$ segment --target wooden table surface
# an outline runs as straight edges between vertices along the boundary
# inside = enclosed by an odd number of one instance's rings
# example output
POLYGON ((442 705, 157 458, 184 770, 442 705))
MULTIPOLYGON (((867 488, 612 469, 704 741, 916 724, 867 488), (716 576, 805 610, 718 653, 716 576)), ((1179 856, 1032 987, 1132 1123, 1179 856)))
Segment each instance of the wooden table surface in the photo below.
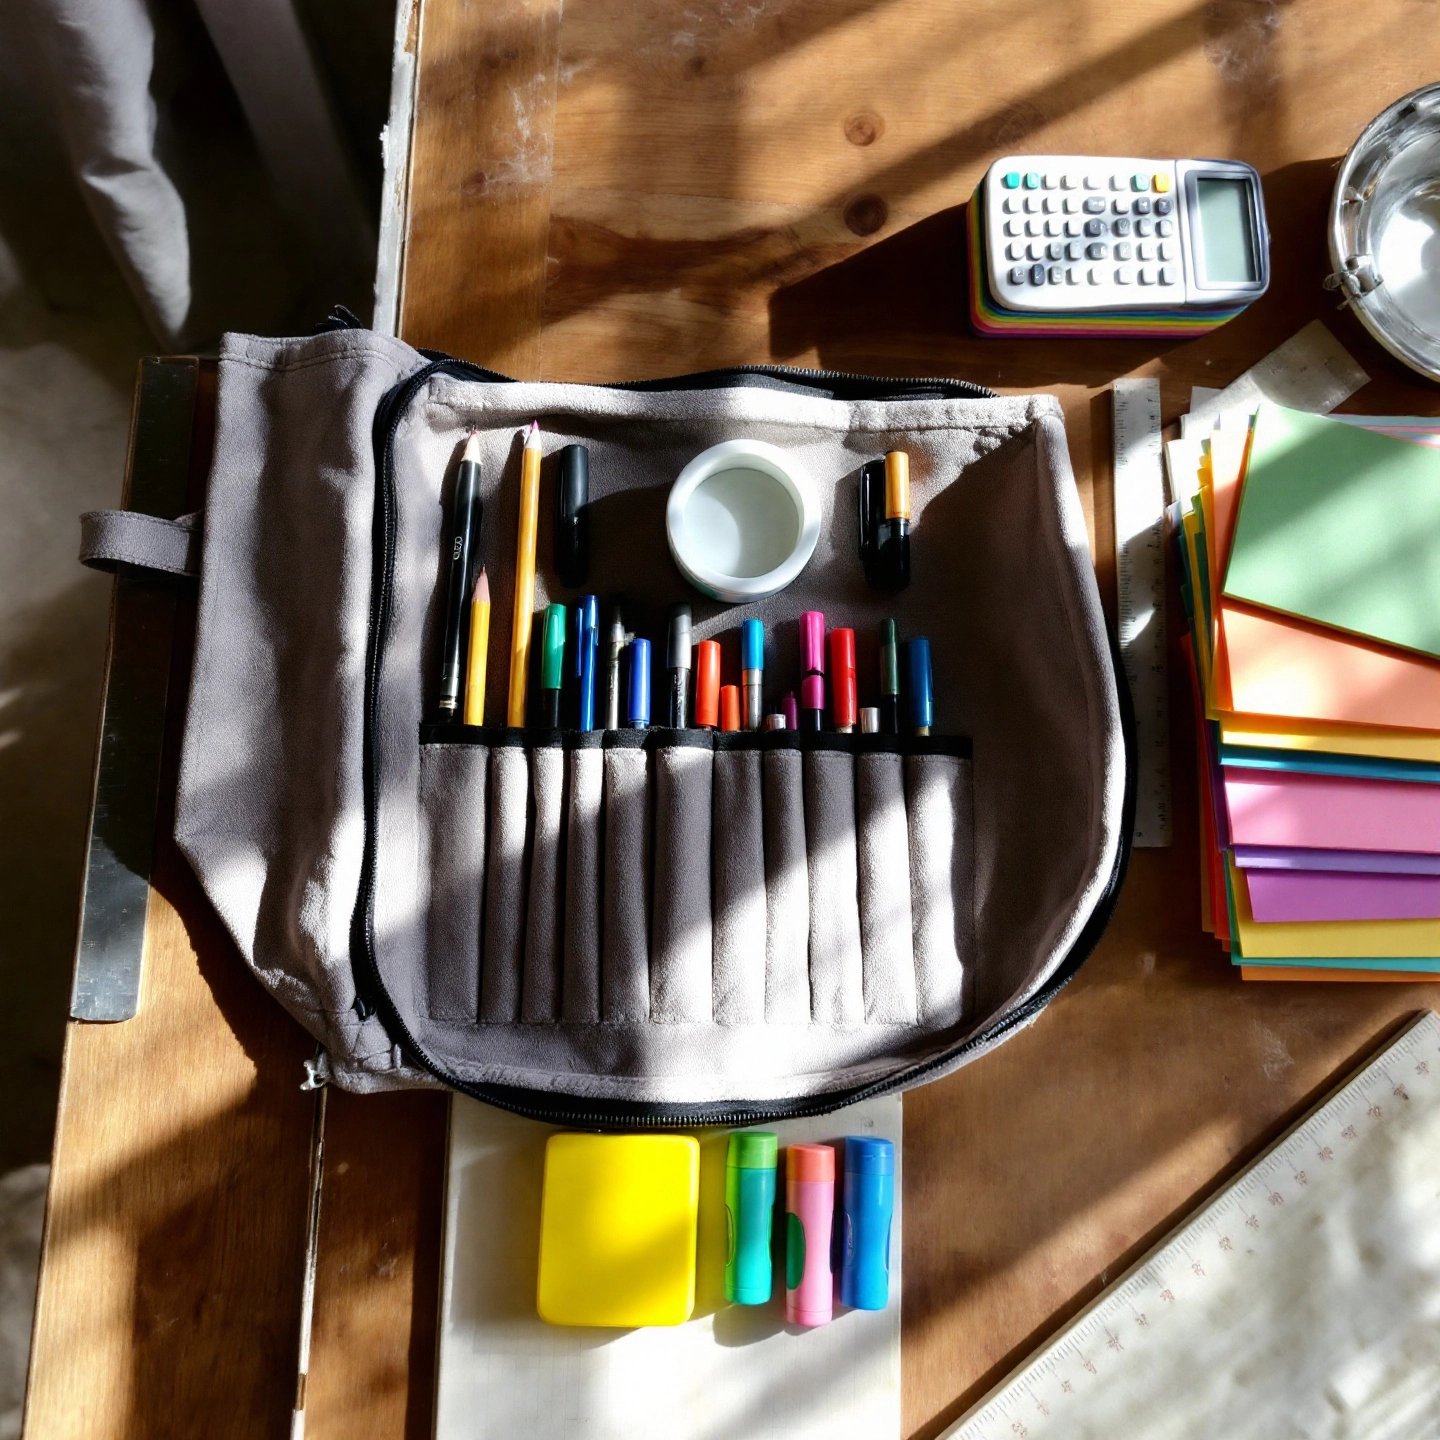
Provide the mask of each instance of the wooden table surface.
MULTIPOLYGON (((998 0, 423 0, 401 326, 404 337, 519 375, 599 381, 769 360, 866 372, 967 377, 1005 391, 1052 389, 1062 400, 1103 594, 1113 596, 1107 385, 1123 374, 1157 375, 1172 418, 1196 384, 1223 384, 1311 318, 1324 317, 1375 379, 1351 409, 1436 414, 1438 393, 1398 368, 1323 291, 1326 209, 1338 159, 1373 113, 1440 71, 1440 31, 1426 2, 1355 7, 1340 0, 1111 0, 1105 4, 998 0), (1238 156, 1262 170, 1274 239, 1272 292, 1228 327, 1189 343, 990 341, 964 326, 962 206, 992 157, 1015 151, 1238 156)), ((1033 1027, 978 1064, 906 1097, 904 1434, 933 1436, 1227 1173, 1252 1156, 1365 1047, 1429 999, 1424 986, 1242 985, 1198 926, 1194 795, 1187 699, 1172 664, 1176 841, 1168 850, 1137 853, 1109 934, 1077 980, 1033 1027)), ((173 845, 161 843, 150 910, 143 1012, 126 1025, 70 1026, 36 1331, 30 1436, 281 1435, 291 1410, 313 1098, 298 1089, 310 1043, 244 973, 173 845)), ((429 1094, 361 1098, 330 1096, 316 1329, 306 1403, 311 1437, 429 1436, 445 1099, 429 1094)))

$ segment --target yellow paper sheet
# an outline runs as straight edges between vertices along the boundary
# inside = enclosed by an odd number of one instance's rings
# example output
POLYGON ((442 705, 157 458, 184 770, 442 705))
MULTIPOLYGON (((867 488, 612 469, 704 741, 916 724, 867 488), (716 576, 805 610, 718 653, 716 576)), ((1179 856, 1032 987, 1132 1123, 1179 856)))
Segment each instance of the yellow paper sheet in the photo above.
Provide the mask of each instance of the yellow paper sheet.
POLYGON ((1310 725, 1245 714, 1237 714, 1220 717, 1220 740, 1223 745, 1250 746, 1310 752, 1371 756, 1379 758, 1440 763, 1440 735, 1399 730, 1373 730, 1363 727, 1310 725))

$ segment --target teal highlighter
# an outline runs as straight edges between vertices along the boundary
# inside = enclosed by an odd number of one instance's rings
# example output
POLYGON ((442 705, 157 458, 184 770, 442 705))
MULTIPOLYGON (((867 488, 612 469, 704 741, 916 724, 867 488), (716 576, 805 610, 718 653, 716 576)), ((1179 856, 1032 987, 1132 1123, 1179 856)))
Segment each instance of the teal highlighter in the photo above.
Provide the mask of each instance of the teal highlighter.
POLYGON ((724 1273, 725 1295, 730 1302, 743 1305, 762 1305, 770 1302, 772 1291, 771 1240, 775 1199, 778 1145, 775 1133, 760 1131, 733 1131, 728 1138, 725 1187, 728 1251, 724 1273))

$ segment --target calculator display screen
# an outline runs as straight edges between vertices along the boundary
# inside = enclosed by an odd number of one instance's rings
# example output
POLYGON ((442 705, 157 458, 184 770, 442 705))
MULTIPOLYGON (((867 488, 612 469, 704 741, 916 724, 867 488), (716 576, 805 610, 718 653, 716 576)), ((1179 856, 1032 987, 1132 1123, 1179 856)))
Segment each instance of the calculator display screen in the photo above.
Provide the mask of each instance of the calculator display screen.
POLYGON ((1204 283, 1213 285, 1227 283, 1254 283, 1257 279, 1257 260, 1248 182, 1244 180, 1197 177, 1195 193, 1204 283))

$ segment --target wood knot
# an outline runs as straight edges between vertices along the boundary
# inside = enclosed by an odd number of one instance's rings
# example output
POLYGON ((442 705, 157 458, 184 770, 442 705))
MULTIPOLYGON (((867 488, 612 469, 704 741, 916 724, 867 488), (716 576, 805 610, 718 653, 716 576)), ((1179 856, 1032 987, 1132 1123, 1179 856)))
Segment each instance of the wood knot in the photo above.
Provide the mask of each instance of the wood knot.
POLYGON ((884 122, 878 114, 868 111, 861 111, 849 117, 844 124, 844 133, 847 140, 856 146, 863 147, 873 144, 884 131, 884 122))
POLYGON ((869 236, 882 228, 888 217, 888 205, 879 195, 867 194, 856 197, 846 205, 843 214, 844 223, 856 236, 869 236))

